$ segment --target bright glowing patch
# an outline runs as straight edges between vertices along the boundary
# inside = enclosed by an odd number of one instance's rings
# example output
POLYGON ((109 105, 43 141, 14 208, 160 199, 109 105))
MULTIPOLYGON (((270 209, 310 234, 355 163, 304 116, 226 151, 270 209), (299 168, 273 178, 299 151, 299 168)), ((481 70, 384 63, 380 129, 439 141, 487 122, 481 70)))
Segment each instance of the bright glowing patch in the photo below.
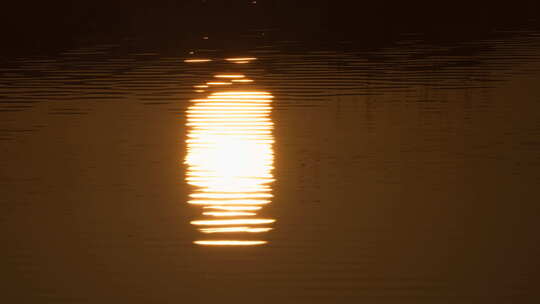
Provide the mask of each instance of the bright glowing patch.
POLYGON ((210 240, 206 241, 202 240, 204 241, 195 241, 194 243, 198 245, 213 246, 250 246, 266 244, 268 242, 264 241, 250 241, 228 240, 215 240, 217 241, 210 240))
POLYGON ((217 217, 225 217, 244 216, 251 216, 256 215, 256 213, 250 212, 239 212, 236 211, 232 212, 203 212, 203 215, 207 215, 217 217))
MULTIPOLYGON (((192 225, 203 227, 198 230, 204 233, 245 233, 249 234, 268 232, 273 228, 258 226, 274 223, 274 219, 256 217, 262 206, 268 204, 273 196, 272 192, 274 152, 273 123, 270 117, 271 105, 273 96, 269 92, 251 91, 223 91, 210 94, 205 98, 191 100, 192 104, 187 111, 187 125, 189 129, 186 140, 187 152, 185 163, 189 166, 185 181, 194 188, 187 203, 201 206, 205 209, 203 213, 206 219, 191 221, 192 225)), ((195 242, 200 245, 239 245, 263 244, 267 241, 208 240, 195 242)), ((243 79, 244 75, 228 74, 219 74, 215 78, 228 78, 232 81, 243 79)), ((216 85, 223 82, 208 82, 207 85, 216 85)))
POLYGON ((226 220, 201 220, 191 221, 191 224, 199 226, 208 226, 241 225, 254 225, 267 224, 275 222, 275 220, 271 219, 230 219, 226 220))
POLYGON ((227 58, 224 60, 231 62, 247 62, 252 61, 258 59, 254 57, 237 57, 235 58, 227 58))
POLYGON ((219 210, 236 211, 242 211, 246 210, 250 211, 259 210, 263 207, 257 206, 205 206, 204 209, 215 209, 219 210))
POLYGON ((219 75, 214 75, 215 78, 229 78, 234 79, 232 78, 236 79, 243 78, 245 77, 245 75, 233 74, 217 74, 219 75))
POLYGON ((273 228, 268 228, 266 227, 262 228, 254 227, 222 227, 218 228, 201 228, 198 230, 204 233, 241 233, 245 232, 250 233, 261 233, 270 231, 273 228))
POLYGON ((207 82, 207 85, 230 85, 233 83, 229 82, 207 82))
POLYGON ((184 62, 189 63, 201 63, 210 62, 213 60, 209 59, 188 59, 184 60, 184 62))

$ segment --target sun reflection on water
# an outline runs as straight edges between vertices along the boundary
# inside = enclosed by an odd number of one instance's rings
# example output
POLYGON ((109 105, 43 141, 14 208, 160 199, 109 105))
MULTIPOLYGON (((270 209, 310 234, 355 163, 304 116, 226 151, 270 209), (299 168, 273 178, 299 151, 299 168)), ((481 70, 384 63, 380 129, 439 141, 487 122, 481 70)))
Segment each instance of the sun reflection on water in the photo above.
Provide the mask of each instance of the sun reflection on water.
MULTIPOLYGON (((216 91, 201 99, 194 99, 187 111, 188 134, 186 139, 187 151, 185 162, 188 166, 186 182, 193 187, 188 203, 203 208, 202 218, 190 222, 198 231, 208 236, 216 235, 220 237, 194 241, 196 245, 213 246, 249 246, 266 244, 268 242, 260 239, 253 240, 252 236, 272 230, 268 225, 274 223, 275 219, 259 217, 258 212, 272 199, 273 167, 274 158, 273 145, 273 123, 270 118, 272 95, 268 92, 252 90, 240 90, 235 87, 230 90, 216 91), (229 236, 224 240, 223 235, 229 236)), ((244 78, 239 74, 217 74, 215 78, 244 78)), ((216 85, 217 83, 208 82, 207 85, 216 85)))
POLYGON ((209 240, 205 241, 195 241, 194 243, 199 245, 212 246, 218 245, 219 246, 245 246, 260 245, 268 243, 265 241, 249 241, 229 240, 217 240, 215 241, 209 240))

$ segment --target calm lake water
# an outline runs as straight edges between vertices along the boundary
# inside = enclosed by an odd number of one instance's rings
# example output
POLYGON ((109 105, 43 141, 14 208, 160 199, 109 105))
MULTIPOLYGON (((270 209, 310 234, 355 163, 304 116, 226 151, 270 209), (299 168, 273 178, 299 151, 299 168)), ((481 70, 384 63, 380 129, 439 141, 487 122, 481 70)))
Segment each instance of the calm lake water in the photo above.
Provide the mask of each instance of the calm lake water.
POLYGON ((314 48, 290 40, 228 52, 223 49, 182 50, 175 53, 111 44, 72 49, 53 55, 7 57, 0 65, 0 236, 2 244, 0 282, 5 303, 514 303, 537 303, 539 282, 540 122, 540 32, 521 30, 470 42, 428 43, 415 34, 404 35, 390 45, 370 49, 350 46, 314 48))

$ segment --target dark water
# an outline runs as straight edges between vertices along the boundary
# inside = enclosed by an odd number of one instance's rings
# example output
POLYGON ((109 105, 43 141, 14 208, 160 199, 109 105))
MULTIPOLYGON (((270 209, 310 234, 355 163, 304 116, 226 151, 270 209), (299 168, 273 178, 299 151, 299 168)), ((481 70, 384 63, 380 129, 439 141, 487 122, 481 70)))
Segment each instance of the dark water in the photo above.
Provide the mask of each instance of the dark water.
POLYGON ((0 66, 0 185, 1 297, 8 303, 506 303, 536 303, 538 299, 539 268, 540 134, 540 33, 533 30, 509 30, 493 37, 450 43, 429 43, 414 33, 401 36, 391 44, 372 48, 344 43, 337 47, 315 47, 288 40, 231 52, 216 48, 162 52, 151 48, 137 49, 114 44, 75 48, 53 55, 10 56, 0 66), (214 219, 241 220, 235 225, 220 223, 216 226, 240 230, 209 233, 214 219), (202 212, 255 212, 219 218, 202 212), (235 82, 215 75, 235 75, 254 82, 235 82), (225 60, 231 57, 257 58, 241 64, 225 60), (208 57, 210 62, 190 63, 183 60, 208 57), (224 82, 229 84, 193 88, 209 82, 224 82), (196 199, 210 201, 207 205, 188 205, 196 199), (232 92, 232 99, 213 100, 232 92), (216 240, 237 242, 214 246, 216 240), (250 207, 224 210, 219 207, 250 207))

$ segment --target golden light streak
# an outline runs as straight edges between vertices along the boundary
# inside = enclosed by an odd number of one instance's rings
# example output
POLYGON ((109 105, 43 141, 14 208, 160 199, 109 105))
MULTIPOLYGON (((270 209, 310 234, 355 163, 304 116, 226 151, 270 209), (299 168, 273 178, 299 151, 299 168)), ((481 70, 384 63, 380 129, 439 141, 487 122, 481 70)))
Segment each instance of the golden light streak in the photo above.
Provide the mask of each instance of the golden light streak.
POLYGON ((259 210, 263 207, 257 206, 205 206, 204 209, 214 209, 218 210, 237 211, 243 211, 245 210, 250 211, 259 210))
POLYGON ((244 78, 245 76, 246 75, 232 74, 217 74, 219 75, 214 75, 215 78, 234 78, 236 79, 240 78, 244 78))
MULTIPOLYGON (((214 146, 215 148, 216 144, 211 142, 210 142, 200 139, 190 139, 185 141, 188 143, 193 144, 194 147, 201 148, 210 148, 214 146)), ((261 144, 270 144, 274 143, 274 140, 270 140, 252 139, 246 138, 245 141, 248 141, 261 144)), ((271 168, 271 161, 270 161, 266 164, 271 168)))
POLYGON ((191 221, 190 223, 194 225, 201 226, 215 226, 236 225, 253 225, 268 224, 273 223, 276 221, 272 219, 229 219, 227 220, 201 220, 191 221))
MULTIPOLYGON (((233 81, 231 82, 246 83, 250 83, 255 82, 251 79, 234 79, 230 81, 233 81)), ((246 62, 236 62, 239 63, 248 63, 246 62)))
POLYGON ((238 233, 240 232, 257 233, 267 232, 273 229, 271 228, 247 227, 222 227, 218 228, 201 228, 198 230, 204 233, 238 233))
MULTIPOLYGON (((241 132, 245 134, 249 132, 250 128, 245 126, 227 126, 226 128, 216 125, 216 126, 194 127, 193 128, 198 131, 204 131, 220 133, 227 134, 224 132, 228 131, 232 131, 241 132)), ((261 127, 253 127, 250 129, 255 130, 259 130, 263 131, 265 130, 269 130, 268 126, 263 126, 261 127)))
MULTIPOLYGON (((259 134, 263 136, 267 136, 271 134, 271 130, 266 129, 268 130, 255 130, 248 132, 247 132, 240 130, 215 130, 214 132, 215 134, 224 135, 238 136, 243 135, 250 135, 259 134)), ((190 137, 197 137, 197 135, 193 134, 191 134, 187 136, 190 137)))
POLYGON ((234 57, 232 58, 226 58, 225 60, 230 62, 234 62, 251 61, 255 60, 258 58, 252 57, 238 57, 234 58, 234 57))
MULTIPOLYGON (((227 185, 231 185, 234 187, 242 187, 253 188, 258 186, 260 187, 264 187, 268 184, 274 182, 274 179, 266 178, 262 180, 253 180, 246 177, 235 177, 235 182, 224 181, 218 177, 210 175, 202 176, 193 176, 193 174, 189 174, 186 179, 190 184, 192 183, 196 186, 203 188, 209 186, 227 185)), ((199 171, 195 171, 194 174, 199 174, 199 171)), ((264 189, 270 188, 269 186, 264 189)))
MULTIPOLYGON (((213 218, 191 221, 192 226, 211 226, 211 228, 199 228, 202 233, 259 233, 271 231, 271 227, 249 227, 274 223, 275 219, 254 218, 263 205, 268 204, 273 196, 271 185, 274 180, 272 172, 274 168, 273 135, 273 123, 270 117, 271 105, 273 97, 270 93, 257 91, 223 91, 210 94, 205 98, 191 100, 192 104, 187 111, 187 125, 189 129, 186 141, 187 151, 185 162, 188 166, 186 182, 195 188, 189 195, 189 204, 202 206, 205 210, 201 215, 213 218)), ((211 240, 194 242, 200 245, 229 245, 262 244, 266 241, 211 240)), ((215 78, 227 78, 233 80, 241 80, 245 75, 229 74, 217 74, 215 78)), ((207 82, 210 85, 222 82, 207 82)))
POLYGON ((208 88, 208 85, 195 85, 194 88, 208 88))
POLYGON ((203 111, 191 109, 187 111, 188 115, 189 116, 193 114, 198 114, 213 115, 211 114, 217 115, 215 114, 222 115, 228 115, 225 113, 232 114, 244 114, 242 115, 251 114, 263 114, 270 113, 270 110, 259 111, 257 110, 240 110, 232 111, 216 110, 212 111, 204 110, 203 111))
POLYGON ((272 96, 270 93, 266 92, 257 92, 239 91, 226 91, 224 92, 218 92, 211 94, 214 95, 231 95, 235 96, 248 95, 261 95, 272 96))
POLYGON ((203 109, 214 110, 231 111, 232 110, 236 111, 253 110, 270 110, 271 108, 272 107, 255 106, 257 105, 249 106, 234 106, 234 107, 223 105, 224 106, 204 105, 199 105, 190 107, 193 110, 199 110, 203 109))
POLYGON ((193 118, 207 118, 211 119, 218 118, 226 118, 230 119, 241 118, 248 118, 246 119, 255 118, 259 118, 264 117, 268 116, 263 113, 245 113, 241 112, 239 113, 229 112, 225 114, 226 113, 212 113, 198 114, 194 114, 190 112, 188 112, 186 117, 193 118))
MULTIPOLYGON (((220 102, 229 102, 234 101, 232 102, 252 103, 256 103, 256 105, 259 103, 270 103, 273 97, 271 96, 259 95, 261 96, 253 95, 242 95, 238 96, 211 96, 206 100, 213 103, 220 102)), ((201 101, 199 100, 193 100, 196 101, 201 101)))
POLYGON ((195 241, 194 243, 198 245, 213 246, 250 246, 266 244, 268 242, 264 241, 255 241, 225 240, 216 241, 210 240, 206 241, 202 240, 203 241, 195 241))
MULTIPOLYGON (((210 117, 202 118, 190 118, 191 123, 202 122, 209 122, 207 121, 214 122, 238 122, 238 117, 225 117, 221 116, 221 117, 214 118, 210 117)), ((248 117, 244 117, 242 120, 243 123, 248 122, 267 122, 267 119, 262 118, 258 117, 256 118, 248 117)), ((254 135, 257 137, 259 136, 254 135)), ((189 134, 192 135, 194 134, 189 134)))
MULTIPOLYGON (((237 100, 229 99, 221 99, 223 100, 215 99, 210 99, 207 101, 212 102, 209 106, 204 105, 200 105, 194 108, 198 109, 203 108, 215 108, 215 106, 219 106, 221 107, 226 106, 227 108, 231 108, 231 106, 237 107, 241 109, 250 108, 256 108, 258 104, 253 103, 239 102, 233 102, 237 100)), ((200 99, 195 99, 194 102, 200 102, 200 99)), ((243 100, 238 100, 241 101, 245 101, 243 100)))
MULTIPOLYGON (((214 106, 214 104, 221 104, 227 102, 232 102, 237 103, 240 105, 254 105, 267 104, 272 101, 268 98, 255 96, 243 96, 238 98, 234 98, 218 96, 213 96, 208 99, 208 102, 212 102, 214 106)), ((199 102, 201 100, 191 100, 195 102, 199 102)))
POLYGON ((210 126, 218 125, 223 127, 228 126, 271 126, 274 124, 270 122, 235 122, 215 121, 211 122, 205 121, 207 122, 192 123, 188 123, 185 125, 190 126, 195 126, 199 128, 203 127, 210 126))
MULTIPOLYGON (((199 190, 202 192, 214 192, 218 191, 225 192, 229 192, 233 193, 234 192, 238 189, 237 185, 221 185, 217 183, 213 183, 209 185, 204 185, 203 187, 203 183, 190 183, 192 182, 188 183, 192 185, 198 186, 202 189, 199 190)), ((245 186, 245 191, 256 192, 269 192, 273 190, 269 187, 257 186, 245 186)))
MULTIPOLYGON (((267 103, 266 104, 270 102, 270 98, 260 98, 256 97, 252 98, 245 96, 247 97, 233 98, 235 99, 231 98, 224 97, 226 98, 211 97, 205 101, 212 102, 212 105, 221 105, 226 102, 234 102, 238 104, 239 105, 255 105, 263 103, 267 103)), ((193 99, 192 102, 200 102, 203 100, 199 99, 193 99)))
POLYGON ((242 216, 251 216, 256 215, 256 213, 250 212, 203 212, 203 215, 206 215, 218 217, 223 217, 242 216))
POLYGON ((267 200, 189 200, 188 202, 189 204, 200 205, 209 205, 213 206, 218 205, 263 205, 268 204, 271 202, 267 200))
MULTIPOLYGON (((253 192, 252 190, 258 190, 269 191, 272 189, 265 183, 270 183, 274 180, 259 182, 261 181, 252 181, 240 179, 235 180, 233 183, 229 182, 223 182, 209 174, 205 174, 207 178, 203 179, 186 179, 189 184, 200 187, 202 190, 206 187, 212 187, 212 189, 222 186, 227 186, 231 189, 237 191, 238 187, 242 187, 244 189, 248 189, 253 192)), ((193 173, 199 174, 202 172, 197 168, 193 173)), ((193 175, 188 175, 189 177, 193 175)), ((222 187, 220 188, 226 188, 222 187)))
POLYGON ((240 193, 236 194, 230 193, 197 193, 195 194, 190 194, 189 196, 193 198, 205 198, 220 199, 241 198, 269 198, 274 196, 272 194, 258 193, 240 193))
POLYGON ((232 83, 230 82, 207 82, 207 85, 220 85, 218 86, 225 85, 232 85, 232 83))

